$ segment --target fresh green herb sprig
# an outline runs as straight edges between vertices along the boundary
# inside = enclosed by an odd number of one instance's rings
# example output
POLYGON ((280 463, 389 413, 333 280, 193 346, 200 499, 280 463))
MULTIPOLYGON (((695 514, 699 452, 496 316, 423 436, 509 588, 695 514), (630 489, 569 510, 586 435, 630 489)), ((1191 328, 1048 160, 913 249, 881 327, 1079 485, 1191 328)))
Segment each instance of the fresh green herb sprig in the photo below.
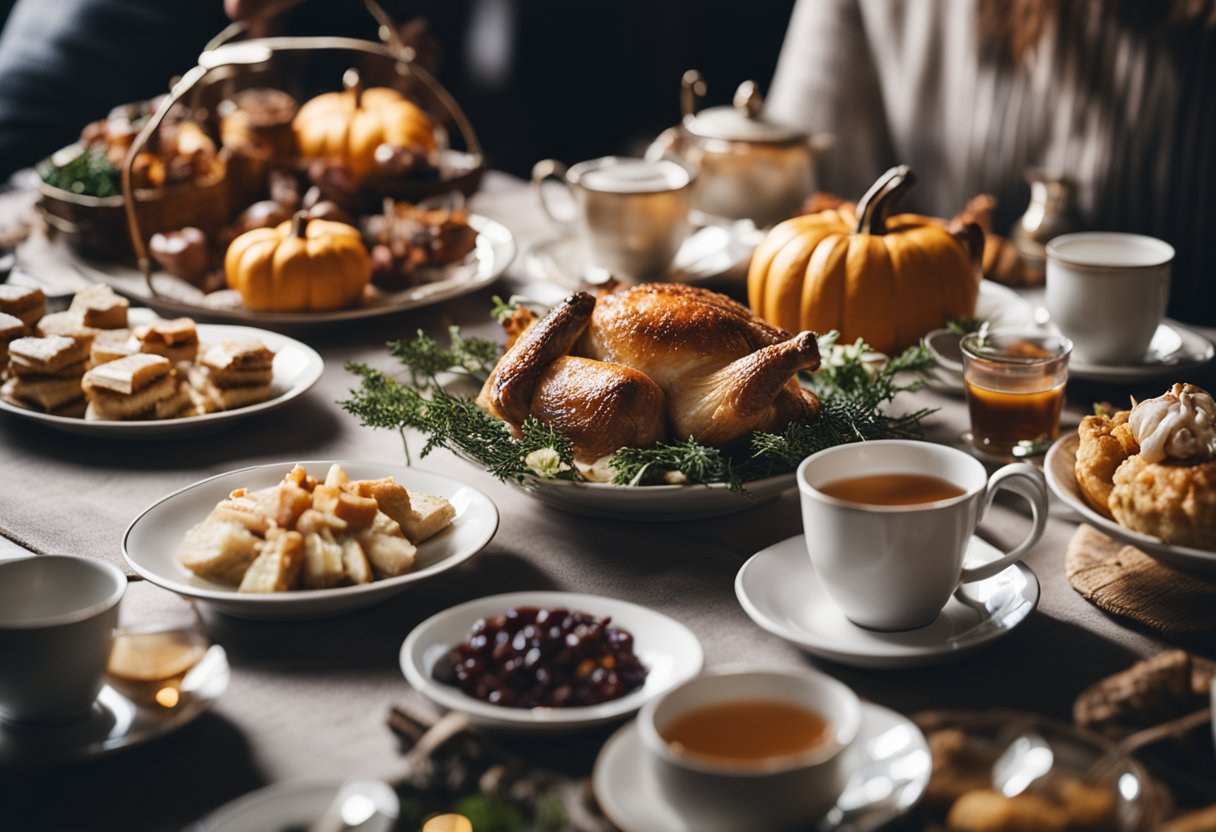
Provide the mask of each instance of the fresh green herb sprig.
POLYGON ((39 167, 38 172, 44 182, 54 187, 77 194, 98 197, 107 197, 121 193, 121 173, 107 158, 103 150, 96 148, 87 148, 77 156, 63 165, 46 164, 39 167))
MULTIPOLYGON (((704 446, 691 438, 647 448, 621 448, 610 459, 614 484, 639 485, 676 482, 698 484, 722 483, 741 492, 749 481, 793 470, 803 458, 825 448, 856 441, 918 437, 921 421, 934 411, 929 408, 892 416, 883 408, 901 392, 919 389, 934 366, 934 357, 922 343, 890 359, 873 352, 861 341, 839 346, 837 332, 819 338, 824 367, 805 381, 821 400, 819 417, 810 423, 793 422, 781 433, 756 433, 727 449, 704 446)), ((415 429, 427 436, 422 456, 441 446, 478 462, 499 479, 522 482, 533 476, 578 479, 571 442, 555 430, 530 417, 516 436, 506 423, 490 415, 471 399, 449 394, 438 379, 442 373, 456 371, 483 380, 492 369, 501 349, 492 341, 462 337, 457 327, 450 327, 451 346, 447 350, 421 331, 411 340, 390 343, 389 350, 404 366, 408 384, 360 363, 346 365, 362 382, 341 405, 365 426, 398 430, 415 429)))

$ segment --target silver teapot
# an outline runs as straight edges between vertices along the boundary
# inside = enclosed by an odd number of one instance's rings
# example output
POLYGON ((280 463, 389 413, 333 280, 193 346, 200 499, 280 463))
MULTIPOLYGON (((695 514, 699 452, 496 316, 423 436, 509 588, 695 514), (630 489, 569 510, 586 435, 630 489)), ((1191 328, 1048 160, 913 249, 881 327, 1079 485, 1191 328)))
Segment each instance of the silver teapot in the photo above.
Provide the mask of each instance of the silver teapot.
POLYGON ((762 114, 763 102, 755 81, 746 81, 737 88, 732 105, 695 111, 707 88, 699 72, 690 70, 682 76, 682 124, 664 131, 647 150, 646 159, 675 158, 697 172, 698 184, 693 200, 694 208, 711 217, 733 220, 749 219, 758 227, 768 226, 796 214, 814 188, 814 155, 831 147, 833 139, 828 135, 811 136, 806 132, 767 120, 762 114))

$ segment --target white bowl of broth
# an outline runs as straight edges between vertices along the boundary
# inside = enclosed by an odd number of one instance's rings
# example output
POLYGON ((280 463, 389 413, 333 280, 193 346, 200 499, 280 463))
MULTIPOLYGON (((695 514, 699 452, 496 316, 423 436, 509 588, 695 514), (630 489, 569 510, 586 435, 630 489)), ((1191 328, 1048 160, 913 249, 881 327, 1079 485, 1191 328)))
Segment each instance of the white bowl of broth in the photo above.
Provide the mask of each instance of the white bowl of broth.
POLYGON ((825 814, 835 804, 848 778, 840 753, 853 742, 860 724, 860 706, 856 695, 842 683, 815 671, 740 670, 707 674, 692 679, 646 705, 638 716, 639 730, 650 764, 663 788, 676 798, 695 801, 721 822, 719 829, 779 829, 801 827, 825 814))

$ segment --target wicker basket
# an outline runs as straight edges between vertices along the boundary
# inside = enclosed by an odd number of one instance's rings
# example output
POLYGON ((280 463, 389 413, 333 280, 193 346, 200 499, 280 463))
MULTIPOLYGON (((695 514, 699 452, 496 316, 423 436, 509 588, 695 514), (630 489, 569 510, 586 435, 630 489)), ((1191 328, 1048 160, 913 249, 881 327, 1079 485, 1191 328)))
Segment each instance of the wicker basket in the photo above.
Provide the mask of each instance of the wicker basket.
MULTIPOLYGON (((122 195, 98 197, 74 193, 39 181, 38 188, 40 196, 37 207, 50 230, 61 236, 70 246, 83 254, 114 259, 131 260, 135 254, 122 195)), ((145 244, 154 233, 173 230, 186 226, 197 226, 209 235, 218 233, 228 221, 231 207, 226 169, 221 160, 214 173, 205 179, 158 189, 141 189, 134 191, 140 228, 145 244)), ((83 151, 83 146, 75 144, 56 152, 45 164, 66 162, 83 151)))

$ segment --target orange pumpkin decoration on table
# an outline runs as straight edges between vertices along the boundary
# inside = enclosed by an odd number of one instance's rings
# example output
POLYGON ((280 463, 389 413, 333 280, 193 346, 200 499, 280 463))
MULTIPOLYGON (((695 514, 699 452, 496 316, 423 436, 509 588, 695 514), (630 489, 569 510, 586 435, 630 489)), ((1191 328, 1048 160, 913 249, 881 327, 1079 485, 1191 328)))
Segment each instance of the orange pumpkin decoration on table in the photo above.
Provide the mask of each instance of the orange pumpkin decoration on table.
POLYGON ((374 170, 376 149, 382 145, 398 148, 418 148, 429 153, 436 148, 433 122, 425 112, 393 89, 382 87, 364 89, 357 71, 350 69, 344 76, 345 89, 341 92, 325 93, 306 102, 296 115, 293 124, 300 155, 305 158, 328 158, 340 160, 347 166, 356 180, 361 180, 374 170))
POLYGON ((225 271, 228 285, 240 293, 243 303, 249 310, 271 312, 327 311, 352 306, 360 300, 371 276, 371 262, 358 230, 343 223, 309 218, 302 210, 291 219, 272 228, 258 228, 242 234, 230 244, 225 257, 225 271))
POLYGON ((968 318, 974 315, 980 283, 979 261, 983 245, 982 232, 971 222, 950 231, 937 219, 910 214, 887 216, 894 201, 916 181, 907 165, 888 170, 861 199, 854 213, 846 205, 784 221, 773 228, 753 253, 747 281, 750 308, 770 323, 793 332, 840 330, 842 343, 862 337, 877 351, 892 354, 914 344, 929 331, 944 326, 949 318, 968 318))

